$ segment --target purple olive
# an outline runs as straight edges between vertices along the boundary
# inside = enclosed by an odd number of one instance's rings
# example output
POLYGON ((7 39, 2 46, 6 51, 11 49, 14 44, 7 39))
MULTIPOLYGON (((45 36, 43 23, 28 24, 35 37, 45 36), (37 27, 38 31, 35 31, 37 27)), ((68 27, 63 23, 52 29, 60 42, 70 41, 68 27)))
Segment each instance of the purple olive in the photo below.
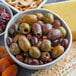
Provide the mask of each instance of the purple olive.
POLYGON ((39 65, 39 61, 37 59, 33 59, 31 63, 31 65, 39 65))
POLYGON ((32 26, 32 30, 35 35, 36 36, 40 38, 42 35, 42 29, 40 24, 36 23, 35 22, 32 26))
POLYGON ((41 60, 44 61, 48 61, 50 58, 50 54, 47 52, 42 52, 41 55, 41 60))
POLYGON ((13 41, 11 37, 7 37, 6 40, 8 46, 10 46, 11 45, 13 41))
POLYGON ((33 46, 37 46, 38 42, 38 38, 34 36, 31 38, 31 42, 33 46))
POLYGON ((6 26, 5 24, 0 27, 4 30, 6 26))
POLYGON ((50 62, 54 59, 51 58, 47 60, 49 61, 47 62, 50 62))
POLYGON ((8 30, 10 35, 15 35, 18 30, 18 25, 17 24, 13 24, 15 25, 11 25, 13 26, 8 29, 10 30, 8 30))
POLYGON ((53 27, 56 28, 61 26, 61 24, 60 20, 55 20, 53 24, 53 27))
POLYGON ((28 57, 26 57, 24 62, 31 65, 39 65, 39 61, 37 59, 33 59, 28 57))
POLYGON ((42 60, 39 60, 39 65, 43 65, 44 64, 42 60))
POLYGON ((28 34, 27 37, 28 40, 31 40, 32 36, 31 34, 28 34))
POLYGON ((43 28, 44 24, 43 21, 37 21, 37 23, 41 25, 43 28))
POLYGON ((52 41, 52 45, 55 46, 57 46, 59 43, 59 39, 55 39, 57 40, 52 41))
POLYGON ((44 25, 43 28, 43 33, 46 34, 52 29, 52 25, 48 23, 44 25))
POLYGON ((53 40, 55 40, 61 37, 62 37, 62 32, 58 29, 52 29, 48 34, 48 39, 53 40))
POLYGON ((21 55, 16 55, 16 58, 21 61, 23 62, 24 60, 23 56, 21 55))
POLYGON ((61 43, 60 44, 65 48, 67 48, 69 43, 68 39, 63 39, 61 43))
POLYGON ((29 55, 29 53, 27 52, 25 52, 24 51, 23 56, 28 57, 29 55))

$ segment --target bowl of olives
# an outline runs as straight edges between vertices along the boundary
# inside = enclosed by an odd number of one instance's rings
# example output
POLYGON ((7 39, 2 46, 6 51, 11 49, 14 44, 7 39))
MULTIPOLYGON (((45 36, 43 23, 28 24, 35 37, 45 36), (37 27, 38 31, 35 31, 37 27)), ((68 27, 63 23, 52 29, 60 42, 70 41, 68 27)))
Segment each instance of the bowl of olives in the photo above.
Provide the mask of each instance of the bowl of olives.
POLYGON ((41 69, 46 67, 51 66, 62 58, 69 50, 71 46, 72 42, 72 35, 70 30, 68 26, 62 18, 55 13, 51 11, 44 9, 30 9, 32 10, 28 10, 17 14, 10 20, 6 29, 5 38, 5 45, 7 50, 9 54, 16 63, 25 68, 32 69, 41 69))

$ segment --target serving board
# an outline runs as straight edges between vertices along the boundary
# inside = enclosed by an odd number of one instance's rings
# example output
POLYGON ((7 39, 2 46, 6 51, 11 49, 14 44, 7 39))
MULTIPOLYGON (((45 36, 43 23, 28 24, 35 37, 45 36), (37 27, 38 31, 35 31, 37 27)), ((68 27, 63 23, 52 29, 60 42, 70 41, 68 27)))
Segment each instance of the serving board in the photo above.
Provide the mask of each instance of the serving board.
MULTIPOLYGON (((30 70, 23 68, 19 66, 19 71, 17 76, 32 76, 30 75, 38 70, 30 70)), ((0 46, 4 46, 4 35, 0 37, 0 46)), ((47 0, 47 3, 45 4, 50 3, 62 1, 67 1, 65 0, 47 0)), ((14 13, 14 12, 13 11, 13 13, 14 13)))

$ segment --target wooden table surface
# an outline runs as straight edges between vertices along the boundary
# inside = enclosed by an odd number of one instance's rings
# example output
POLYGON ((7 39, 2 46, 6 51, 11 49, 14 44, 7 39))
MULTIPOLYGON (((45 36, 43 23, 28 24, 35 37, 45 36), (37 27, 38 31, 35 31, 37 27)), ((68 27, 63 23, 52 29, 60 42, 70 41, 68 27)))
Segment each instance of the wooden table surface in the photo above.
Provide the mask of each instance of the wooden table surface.
MULTIPOLYGON (((19 66, 19 72, 17 76, 31 76, 32 73, 36 72, 36 70, 31 70, 25 69, 19 66)), ((47 0, 46 4, 49 3, 53 3, 61 1, 67 1, 65 0, 47 0)), ((1 36, 0 39, 0 46, 3 45, 4 45, 4 36, 1 36)))

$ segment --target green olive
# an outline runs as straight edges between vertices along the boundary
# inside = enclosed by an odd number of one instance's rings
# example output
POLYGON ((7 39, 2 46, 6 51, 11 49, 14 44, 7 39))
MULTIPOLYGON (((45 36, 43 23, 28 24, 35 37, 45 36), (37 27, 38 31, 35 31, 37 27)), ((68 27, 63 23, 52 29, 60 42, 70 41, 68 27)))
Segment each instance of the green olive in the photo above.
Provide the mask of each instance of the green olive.
POLYGON ((60 26, 59 29, 61 30, 63 38, 64 37, 65 37, 67 33, 66 29, 64 27, 60 26))
POLYGON ((47 51, 45 52, 50 51, 51 47, 51 41, 46 39, 45 41, 44 39, 41 45, 41 50, 43 51, 47 51))
POLYGON ((44 17, 42 13, 36 13, 38 20, 43 20, 44 17))
POLYGON ((53 58, 56 58, 60 56, 64 51, 64 47, 60 45, 58 45, 52 50, 51 54, 53 58))
POLYGON ((48 22, 53 23, 54 21, 54 15, 49 13, 47 13, 46 15, 45 13, 44 22, 48 22))
POLYGON ((21 35, 18 40, 19 46, 24 52, 28 51, 30 49, 31 45, 29 41, 26 37, 21 35))
POLYGON ((25 34, 29 33, 31 29, 29 24, 25 23, 23 23, 21 24, 19 29, 21 33, 25 34))
POLYGON ((37 16, 34 14, 29 14, 31 15, 26 15, 25 18, 27 23, 32 24, 36 22, 37 20, 37 16))
POLYGON ((21 24, 23 21, 23 17, 22 17, 18 19, 16 23, 19 24, 21 24))
POLYGON ((20 50, 17 44, 18 43, 12 43, 10 46, 10 50, 12 54, 16 55, 20 53, 20 50))
POLYGON ((42 41, 39 41, 37 47, 40 48, 41 48, 42 41))
POLYGON ((40 50, 36 47, 31 47, 29 50, 29 55, 34 58, 39 58, 41 55, 40 50))

